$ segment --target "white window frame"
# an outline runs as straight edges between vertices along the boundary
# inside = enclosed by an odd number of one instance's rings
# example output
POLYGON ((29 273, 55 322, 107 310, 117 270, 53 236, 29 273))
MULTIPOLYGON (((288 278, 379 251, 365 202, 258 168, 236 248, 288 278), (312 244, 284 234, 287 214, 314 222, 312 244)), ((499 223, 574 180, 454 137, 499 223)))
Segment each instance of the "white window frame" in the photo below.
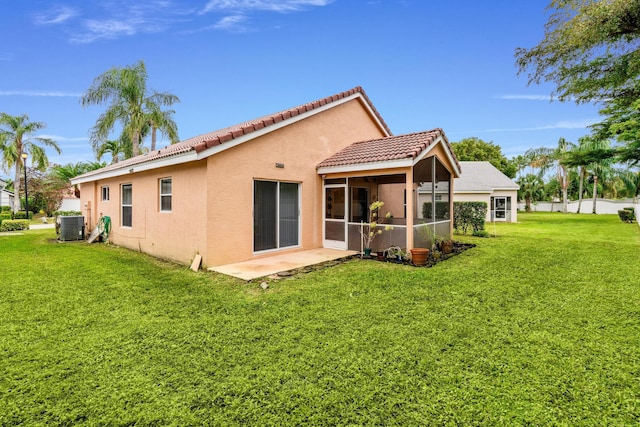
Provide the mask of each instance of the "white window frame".
POLYGON ((102 186, 101 189, 101 201, 106 202, 110 200, 110 187, 108 186, 102 186))
POLYGON ((172 177, 167 177, 163 178, 160 178, 158 182, 159 183, 158 187, 159 193, 159 211, 164 213, 168 213, 172 212, 172 191, 173 187, 172 182, 172 177), (171 192, 167 193, 163 193, 162 190, 162 185, 163 181, 169 181, 171 185, 171 192), (170 201, 171 208, 169 209, 163 209, 162 207, 162 203, 163 197, 168 197, 170 201))
POLYGON ((121 195, 120 199, 121 205, 120 209, 121 217, 120 223, 123 228, 132 228, 133 220, 133 204, 132 183, 127 183, 125 184, 121 184, 121 195), (130 218, 131 224, 127 225, 124 224, 124 210, 125 206, 131 208, 131 214, 130 218), (131 204, 125 204, 123 199, 124 199, 123 195, 125 187, 129 187, 131 192, 131 204))

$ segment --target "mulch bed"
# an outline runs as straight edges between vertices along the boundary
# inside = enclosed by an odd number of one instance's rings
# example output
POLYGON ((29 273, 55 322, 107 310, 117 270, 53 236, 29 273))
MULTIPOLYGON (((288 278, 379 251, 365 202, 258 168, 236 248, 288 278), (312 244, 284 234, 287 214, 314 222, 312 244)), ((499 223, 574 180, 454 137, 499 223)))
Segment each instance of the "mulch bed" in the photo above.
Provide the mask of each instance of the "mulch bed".
MULTIPOLYGON (((367 259, 374 260, 380 262, 385 262, 412 266, 421 268, 424 267, 432 267, 437 264, 458 255, 463 252, 476 246, 475 244, 458 242, 454 240, 452 252, 449 254, 445 254, 441 252, 438 257, 434 257, 434 253, 430 251, 428 258, 425 265, 419 266, 414 265, 410 260, 404 259, 401 260, 395 259, 386 258, 382 260, 377 259, 377 257, 370 257, 367 259)), ((354 257, 360 257, 359 255, 354 257)))
POLYGON ((340 264, 347 261, 359 259, 367 261, 387 262, 394 264, 399 264, 412 266, 420 268, 425 267, 431 267, 476 246, 475 244, 464 243, 454 241, 452 254, 441 254, 440 258, 435 259, 430 252, 427 262, 424 266, 414 266, 409 260, 398 260, 386 259, 382 261, 378 261, 376 257, 361 258, 359 254, 321 263, 307 266, 292 270, 280 272, 270 276, 254 279, 248 282, 261 282, 265 284, 265 279, 269 280, 277 280, 285 278, 293 277, 340 264))

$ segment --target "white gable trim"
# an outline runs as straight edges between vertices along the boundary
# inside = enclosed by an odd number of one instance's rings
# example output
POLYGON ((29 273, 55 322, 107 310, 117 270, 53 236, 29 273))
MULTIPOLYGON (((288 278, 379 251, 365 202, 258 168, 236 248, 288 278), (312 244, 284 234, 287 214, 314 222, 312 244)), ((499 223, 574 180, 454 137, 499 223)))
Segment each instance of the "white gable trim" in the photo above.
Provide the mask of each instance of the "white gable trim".
POLYGON ((204 150, 198 153, 194 150, 181 154, 168 156, 169 157, 136 164, 96 174, 83 178, 75 178, 70 181, 73 185, 126 175, 130 173, 140 172, 164 167, 177 165, 206 158, 277 130, 353 100, 360 99, 364 107, 386 136, 390 135, 371 106, 360 92, 357 92, 348 96, 286 119, 258 130, 204 150))
POLYGON ((422 153, 414 159, 413 164, 414 166, 420 161, 425 158, 430 151, 439 144, 443 145, 444 152, 446 153, 447 158, 454 169, 455 174, 459 176, 461 172, 456 162, 453 157, 448 145, 445 142, 444 138, 440 135, 434 142, 434 143, 429 145, 422 153))

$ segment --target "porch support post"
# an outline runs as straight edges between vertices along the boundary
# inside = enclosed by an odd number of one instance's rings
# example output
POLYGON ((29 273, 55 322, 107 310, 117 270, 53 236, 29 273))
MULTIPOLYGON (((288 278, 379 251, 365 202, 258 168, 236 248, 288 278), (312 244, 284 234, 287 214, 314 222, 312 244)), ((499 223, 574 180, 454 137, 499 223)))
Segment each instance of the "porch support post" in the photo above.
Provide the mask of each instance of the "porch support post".
POLYGON ((414 248, 413 230, 414 208, 413 181, 413 169, 411 166, 406 173, 406 218, 406 240, 407 250, 414 248))

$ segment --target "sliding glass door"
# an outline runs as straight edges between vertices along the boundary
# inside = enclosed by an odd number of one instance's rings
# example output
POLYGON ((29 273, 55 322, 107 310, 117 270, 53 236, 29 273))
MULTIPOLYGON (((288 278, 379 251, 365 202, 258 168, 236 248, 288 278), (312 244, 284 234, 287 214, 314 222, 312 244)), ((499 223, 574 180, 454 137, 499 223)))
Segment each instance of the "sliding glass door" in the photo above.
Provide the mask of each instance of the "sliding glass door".
POLYGON ((255 180, 254 185, 254 252, 270 250, 299 245, 299 184, 269 181, 261 181, 255 180))

